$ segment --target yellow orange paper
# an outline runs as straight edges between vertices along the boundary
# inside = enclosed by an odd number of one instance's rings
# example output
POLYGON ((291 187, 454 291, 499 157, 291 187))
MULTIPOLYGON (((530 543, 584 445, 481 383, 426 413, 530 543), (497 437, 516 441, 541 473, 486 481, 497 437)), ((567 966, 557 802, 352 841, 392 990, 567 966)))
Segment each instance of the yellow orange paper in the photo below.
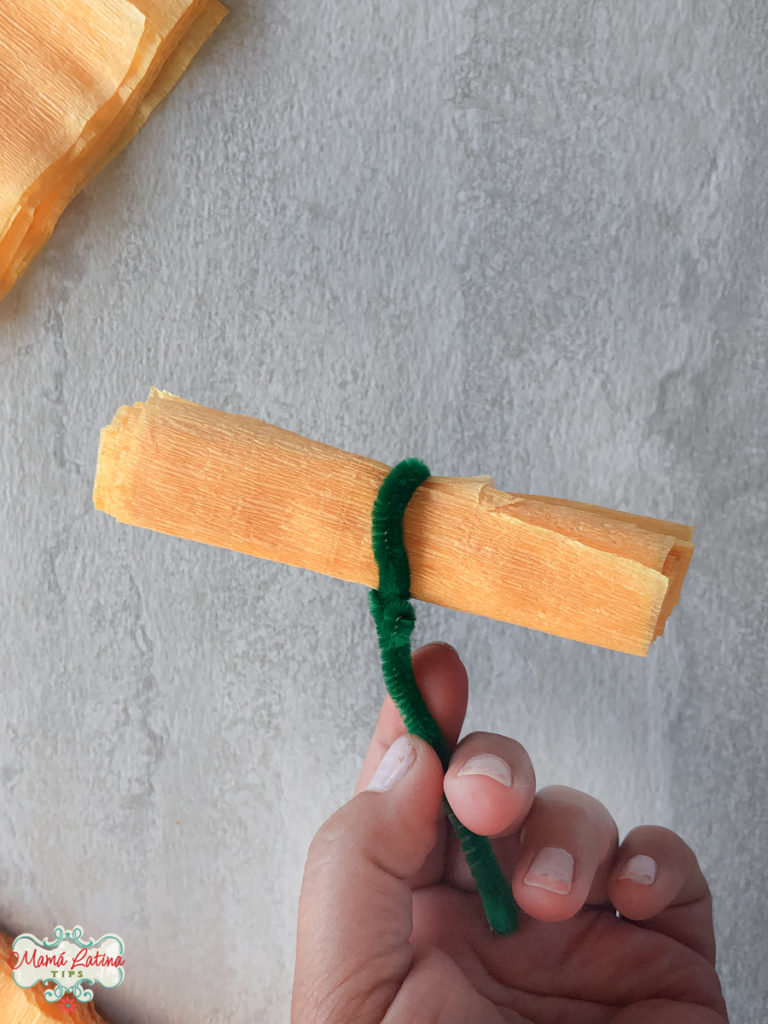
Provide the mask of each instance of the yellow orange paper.
POLYGON ((12 4, 0 4, 0 256, 0 296, 2 300, 50 236, 61 213, 80 189, 126 145, 183 73, 192 57, 228 12, 218 0, 21 0, 12 4))
MULTIPOLYGON (((93 496, 95 506, 122 522, 377 587, 378 574, 371 543, 371 509, 389 469, 388 465, 323 444, 253 418, 220 412, 152 388, 148 400, 119 408, 111 424, 102 430, 93 496)), ((677 603, 693 550, 692 526, 561 499, 499 491, 489 476, 465 478, 429 477, 410 500, 403 522, 413 598, 618 651, 645 656, 677 603)))

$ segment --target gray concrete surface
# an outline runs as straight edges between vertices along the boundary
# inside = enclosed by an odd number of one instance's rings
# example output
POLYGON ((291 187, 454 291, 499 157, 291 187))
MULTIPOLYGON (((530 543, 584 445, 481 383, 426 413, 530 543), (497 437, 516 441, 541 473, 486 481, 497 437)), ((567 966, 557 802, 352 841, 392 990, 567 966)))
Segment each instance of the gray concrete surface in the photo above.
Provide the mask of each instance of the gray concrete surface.
POLYGON ((298 894, 305 851, 317 826, 350 795, 384 691, 363 588, 119 525, 91 508, 98 435, 120 404, 145 398, 150 384, 391 463, 418 454, 438 475, 491 473, 500 488, 567 497, 695 524, 697 548, 680 604, 646 661, 419 604, 415 641, 445 638, 463 654, 472 680, 467 727, 507 731, 529 747, 542 785, 556 780, 588 790, 609 805, 623 831, 644 821, 678 830, 697 852, 714 892, 721 971, 734 1024, 768 1020, 764 883, 768 822, 766 794, 766 407, 768 87, 768 12, 763 2, 450 2, 437 5, 233 1, 231 14, 132 144, 71 204, 47 248, 0 308, 0 801, 0 924, 14 932, 80 924, 88 934, 115 931, 127 942, 126 981, 101 1001, 120 1023, 287 1021, 298 894))

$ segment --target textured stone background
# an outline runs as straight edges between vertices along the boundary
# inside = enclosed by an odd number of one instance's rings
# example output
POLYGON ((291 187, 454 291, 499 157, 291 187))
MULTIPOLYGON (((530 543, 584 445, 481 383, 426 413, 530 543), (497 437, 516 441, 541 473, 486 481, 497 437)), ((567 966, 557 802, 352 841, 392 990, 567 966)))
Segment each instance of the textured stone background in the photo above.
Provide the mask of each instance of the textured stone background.
POLYGON ((98 435, 120 404, 145 398, 151 384, 212 406, 253 415, 325 442, 392 463, 415 453, 440 475, 492 473, 501 488, 562 496, 696 524, 697 552, 666 636, 642 660, 419 604, 416 641, 445 638, 462 651, 472 680, 468 726, 513 734, 530 749, 542 785, 558 781, 589 790, 611 807, 622 831, 647 820, 673 827, 695 847, 714 891, 721 971, 734 1023, 757 1024, 767 1018, 764 890, 766 845, 766 433, 768 10, 762 1, 665 0, 340 4, 322 0, 233 0, 232 13, 129 148, 75 200, 34 266, 0 308, 0 674, 0 921, 7 930, 48 934, 56 923, 123 936, 129 960, 126 982, 101 1001, 123 1023, 286 1021, 298 894, 305 851, 316 828, 351 792, 382 697, 375 637, 362 587, 121 526, 91 508, 98 435))

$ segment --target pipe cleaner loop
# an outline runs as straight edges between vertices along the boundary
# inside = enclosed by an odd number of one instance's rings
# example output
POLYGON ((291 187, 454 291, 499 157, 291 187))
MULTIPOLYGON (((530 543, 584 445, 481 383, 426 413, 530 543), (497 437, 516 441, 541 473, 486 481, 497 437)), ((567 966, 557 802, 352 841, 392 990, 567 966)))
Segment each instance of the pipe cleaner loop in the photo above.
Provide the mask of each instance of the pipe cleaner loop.
POLYGON ((370 591, 370 598, 371 610, 375 620, 381 646, 389 649, 408 646, 415 623, 415 613, 409 601, 397 598, 389 602, 383 601, 378 591, 370 591))
MULTIPOLYGON (((417 686, 413 672, 410 643, 416 615, 410 602, 410 569, 404 542, 402 523, 406 507, 416 489, 431 475, 428 469, 419 459, 411 458, 397 464, 384 479, 373 506, 372 523, 372 545, 379 572, 379 588, 369 592, 369 607, 376 626, 384 677, 389 694, 397 707, 409 732, 426 740, 437 752, 445 771, 448 766, 451 752, 436 722, 429 711, 417 686)), ((489 925, 498 934, 510 934, 517 929, 517 908, 508 882, 500 868, 488 838, 473 833, 460 822, 444 796, 443 806, 462 847, 476 884, 489 925)))

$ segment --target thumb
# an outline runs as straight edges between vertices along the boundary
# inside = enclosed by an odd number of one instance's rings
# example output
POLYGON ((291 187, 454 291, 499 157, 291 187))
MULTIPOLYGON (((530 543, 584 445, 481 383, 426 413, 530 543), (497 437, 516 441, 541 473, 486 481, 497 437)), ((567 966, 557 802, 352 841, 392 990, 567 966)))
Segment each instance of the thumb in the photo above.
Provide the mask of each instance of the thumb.
POLYGON ((363 1024, 381 1021, 410 968, 413 955, 409 940, 412 929, 412 892, 407 879, 419 870, 436 842, 443 790, 443 770, 436 752, 424 741, 412 735, 401 735, 389 748, 369 785, 327 820, 314 837, 307 856, 300 900, 292 1009, 293 1024, 363 1024))

